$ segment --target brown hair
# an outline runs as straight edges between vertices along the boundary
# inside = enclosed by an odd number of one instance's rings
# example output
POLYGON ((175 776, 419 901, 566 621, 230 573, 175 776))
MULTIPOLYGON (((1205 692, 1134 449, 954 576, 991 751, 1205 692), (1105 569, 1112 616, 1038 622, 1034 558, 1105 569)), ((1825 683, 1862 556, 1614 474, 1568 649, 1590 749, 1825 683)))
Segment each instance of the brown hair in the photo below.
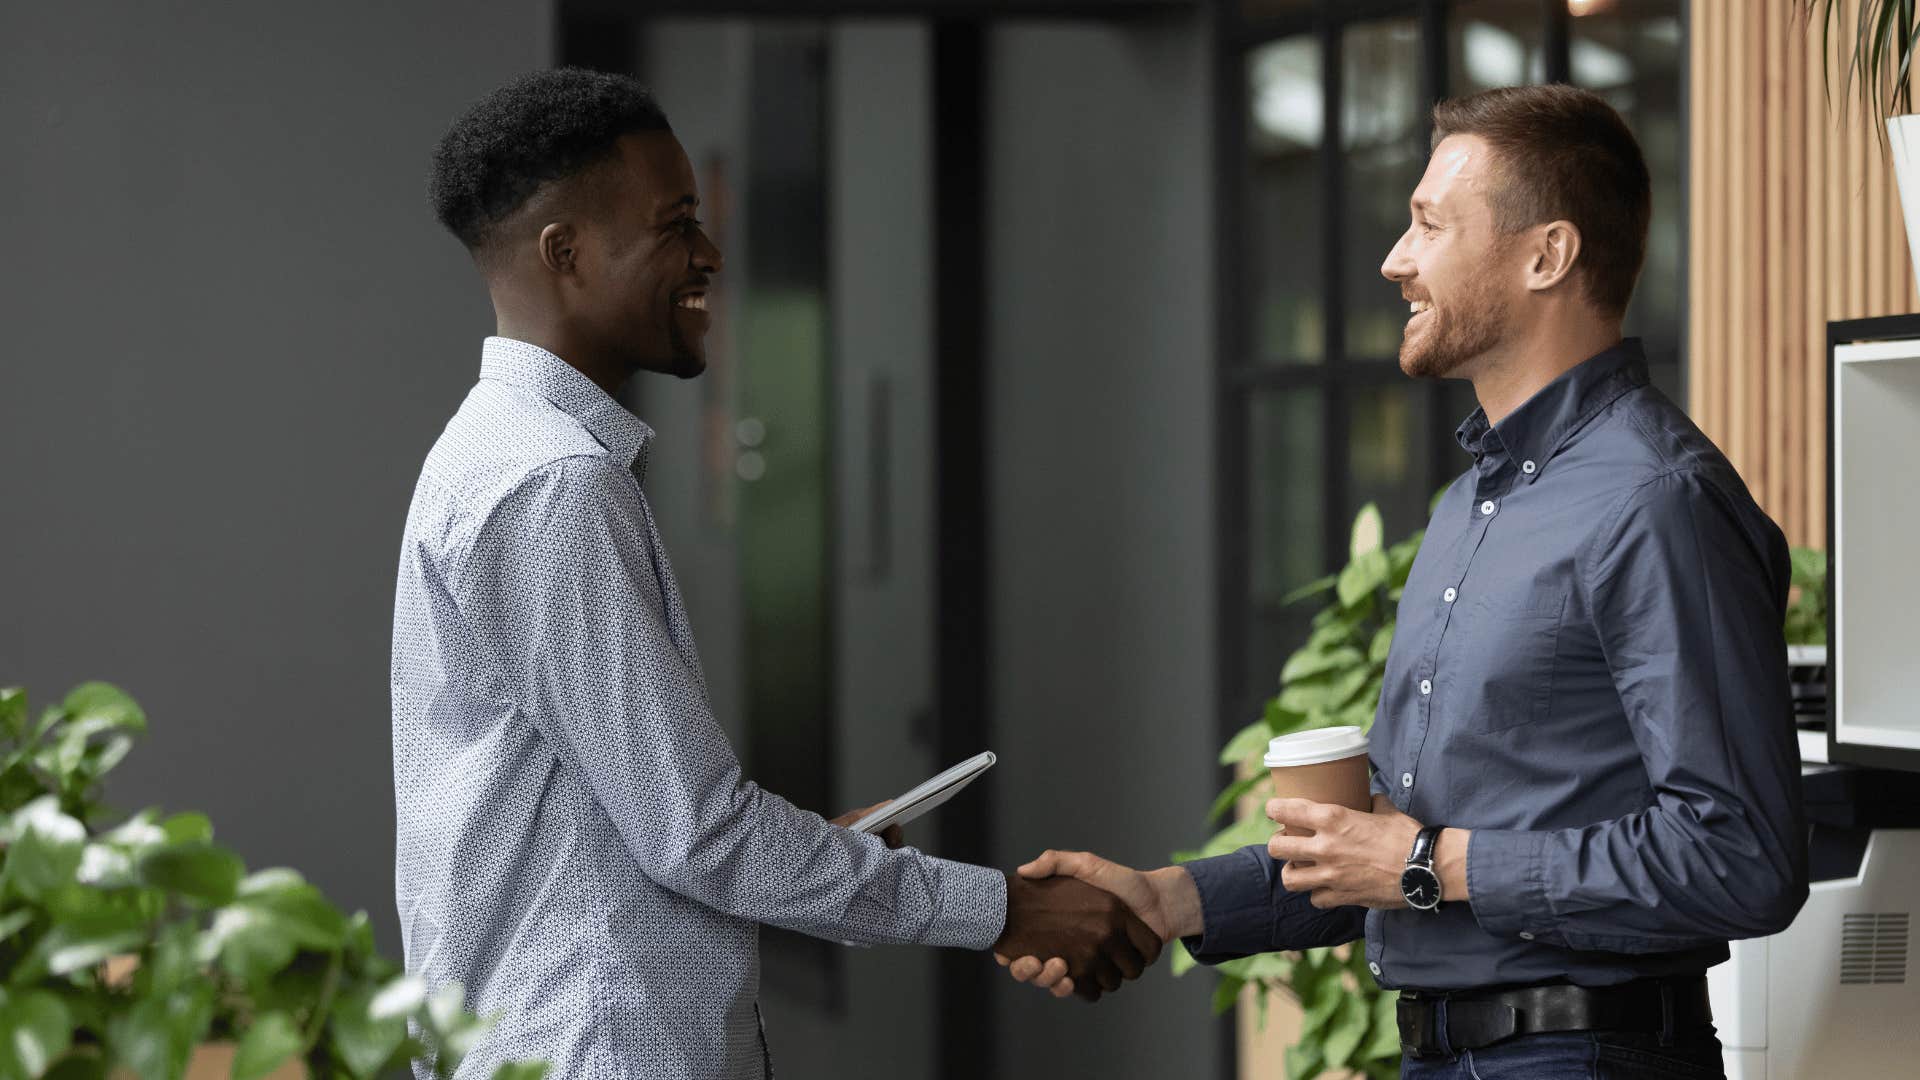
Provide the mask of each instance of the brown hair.
POLYGON ((1638 143, 1618 113, 1599 95, 1563 84, 1500 88, 1439 102, 1433 109, 1433 146, 1449 135, 1475 135, 1489 142, 1504 173, 1489 193, 1496 229, 1507 234, 1555 220, 1568 220, 1579 230, 1582 242, 1577 267, 1589 298, 1612 316, 1625 312, 1644 260, 1651 207, 1649 174, 1638 143))

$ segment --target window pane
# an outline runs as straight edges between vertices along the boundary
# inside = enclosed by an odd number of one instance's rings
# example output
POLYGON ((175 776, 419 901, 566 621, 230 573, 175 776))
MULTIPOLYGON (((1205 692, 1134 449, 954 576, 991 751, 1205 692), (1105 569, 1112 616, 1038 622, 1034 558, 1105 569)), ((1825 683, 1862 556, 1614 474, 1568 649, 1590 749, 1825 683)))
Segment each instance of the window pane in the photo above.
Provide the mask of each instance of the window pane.
POLYGON ((1379 504, 1389 544, 1426 525, 1428 504, 1433 492, 1429 484, 1430 464, 1427 459, 1437 442, 1426 437, 1427 384, 1406 381, 1353 388, 1350 397, 1348 452, 1351 481, 1343 509, 1347 522, 1357 515, 1361 507, 1370 502, 1379 504))
POLYGON ((1380 276, 1379 267, 1409 223, 1408 201, 1425 165, 1426 112, 1420 90, 1421 49, 1417 22, 1409 18, 1354 25, 1342 34, 1341 146, 1347 170, 1344 190, 1347 206, 1342 229, 1346 318, 1346 356, 1358 358, 1390 358, 1397 354, 1408 312, 1397 287, 1380 276))
POLYGON ((1252 278, 1251 332, 1255 360, 1264 363, 1319 362, 1324 356, 1324 338, 1319 188, 1315 154, 1322 144, 1323 112, 1322 68, 1316 39, 1306 36, 1280 40, 1252 50, 1247 58, 1250 229, 1245 239, 1252 278))
POLYGON ((1329 571, 1323 549, 1323 496, 1325 480, 1322 449, 1325 395, 1319 388, 1258 393, 1251 399, 1249 419, 1250 629, 1248 640, 1249 701, 1274 694, 1278 675, 1286 656, 1303 641, 1313 612, 1312 604, 1280 605, 1287 592, 1329 571))
POLYGON ((1536 0, 1471 0, 1453 5, 1448 22, 1449 93, 1458 96, 1490 88, 1543 82, 1545 78, 1544 23, 1542 5, 1536 0))
POLYGON ((1686 209, 1681 181, 1684 151, 1682 82, 1685 48, 1680 0, 1615 0, 1570 21, 1570 65, 1574 83, 1601 93, 1620 111, 1640 142, 1652 179, 1653 209, 1646 262, 1625 325, 1625 333, 1642 337, 1656 381, 1670 396, 1678 397, 1682 341, 1681 310, 1686 282, 1681 257, 1686 209))

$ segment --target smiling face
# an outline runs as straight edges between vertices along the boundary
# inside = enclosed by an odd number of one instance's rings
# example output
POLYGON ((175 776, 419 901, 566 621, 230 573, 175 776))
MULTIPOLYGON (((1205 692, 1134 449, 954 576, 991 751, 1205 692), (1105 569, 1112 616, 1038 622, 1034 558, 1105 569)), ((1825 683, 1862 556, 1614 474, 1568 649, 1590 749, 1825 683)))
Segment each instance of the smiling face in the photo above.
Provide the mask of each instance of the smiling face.
POLYGON ((1454 134, 1436 146, 1426 171, 1410 200, 1411 222, 1381 266, 1382 275, 1398 284, 1411 309, 1399 355, 1401 370, 1413 377, 1471 377, 1475 360, 1499 346, 1509 335, 1514 313, 1526 293, 1522 280, 1523 260, 1514 258, 1517 237, 1503 236, 1496 227, 1487 187, 1498 182, 1491 148, 1477 136, 1454 134))
POLYGON ((626 371, 645 370, 691 379, 706 367, 705 336, 711 323, 707 303, 711 276, 722 269, 722 255, 704 232, 696 215, 699 205, 692 168, 677 138, 658 130, 621 137, 618 154, 592 180, 594 211, 582 225, 576 265, 578 276, 569 301, 573 326, 607 354, 620 358, 626 371))

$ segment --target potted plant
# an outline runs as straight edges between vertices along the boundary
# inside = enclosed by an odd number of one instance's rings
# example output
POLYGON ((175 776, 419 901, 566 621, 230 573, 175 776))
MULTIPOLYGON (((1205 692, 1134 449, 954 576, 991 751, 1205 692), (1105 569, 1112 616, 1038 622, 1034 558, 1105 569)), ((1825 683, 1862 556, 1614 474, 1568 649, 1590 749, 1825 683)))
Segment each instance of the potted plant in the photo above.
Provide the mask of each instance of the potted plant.
MULTIPOLYGON (((367 914, 345 915, 297 873, 285 868, 248 873, 238 856, 216 844, 206 815, 147 810, 119 819, 100 802, 101 780, 130 752, 148 719, 131 697, 107 683, 82 684, 35 720, 22 689, 0 690, 0 1080, 91 1080, 132 1075, 147 1080, 304 1074, 314 1078, 369 1078, 404 1069, 415 1059, 430 1060, 438 1075, 448 1076, 491 1024, 464 1010, 459 985, 433 992, 376 950, 367 914)), ((548 1066, 531 1062, 503 1065, 493 1080, 539 1080, 548 1066)))
POLYGON ((1844 117, 1846 100, 1857 92, 1859 102, 1873 117, 1885 120, 1886 138, 1881 146, 1891 154, 1915 273, 1920 276, 1920 115, 1912 115, 1913 56, 1920 47, 1920 7, 1911 0, 1794 0, 1805 19, 1821 18, 1823 77, 1831 95, 1833 51, 1828 47, 1836 30, 1847 41, 1842 111, 1844 117))

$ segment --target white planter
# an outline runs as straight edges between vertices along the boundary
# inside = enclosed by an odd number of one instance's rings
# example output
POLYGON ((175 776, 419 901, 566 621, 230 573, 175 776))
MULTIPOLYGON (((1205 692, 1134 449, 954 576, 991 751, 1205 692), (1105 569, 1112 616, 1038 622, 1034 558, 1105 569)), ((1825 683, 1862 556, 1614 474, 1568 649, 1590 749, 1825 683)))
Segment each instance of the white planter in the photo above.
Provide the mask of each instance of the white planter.
POLYGON ((1920 280, 1920 114, 1894 116, 1887 120, 1890 147, 1916 280, 1920 280))

